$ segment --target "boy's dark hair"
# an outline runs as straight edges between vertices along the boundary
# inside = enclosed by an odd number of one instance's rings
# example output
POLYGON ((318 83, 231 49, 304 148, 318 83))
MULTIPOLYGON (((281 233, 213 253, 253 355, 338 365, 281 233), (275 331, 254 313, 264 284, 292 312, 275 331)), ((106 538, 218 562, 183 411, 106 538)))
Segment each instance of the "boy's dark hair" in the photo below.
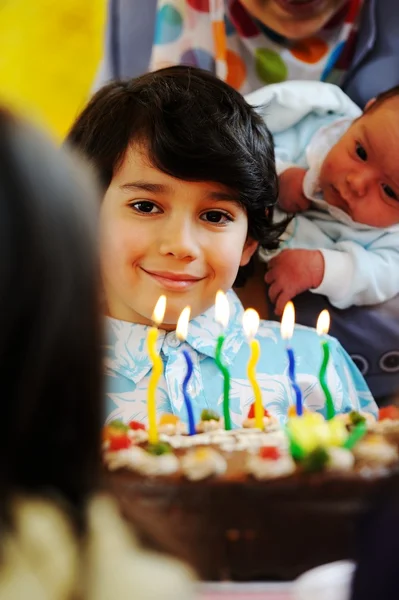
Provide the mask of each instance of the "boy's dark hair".
MULTIPOLYGON (((107 188, 129 145, 137 142, 145 145, 152 163, 156 168, 176 178, 188 181, 212 181, 225 185, 237 193, 237 199, 248 214, 248 234, 265 248, 274 249, 286 224, 272 225, 272 212, 278 196, 278 180, 275 168, 273 139, 263 120, 238 92, 206 71, 186 66, 176 66, 149 73, 132 80, 112 82, 98 91, 77 119, 66 141, 81 151, 98 170, 103 186, 107 188)), ((235 285, 242 284, 245 278, 241 268, 235 285)))
POLYGON ((77 526, 81 526, 85 501, 96 487, 100 464, 101 428, 103 416, 101 386, 101 325, 98 301, 98 280, 96 250, 96 202, 92 190, 72 165, 70 158, 61 154, 35 131, 0 109, 0 360, 2 433, 0 437, 0 527, 10 526, 9 509, 15 494, 56 496, 67 501, 72 510, 73 519, 77 526))

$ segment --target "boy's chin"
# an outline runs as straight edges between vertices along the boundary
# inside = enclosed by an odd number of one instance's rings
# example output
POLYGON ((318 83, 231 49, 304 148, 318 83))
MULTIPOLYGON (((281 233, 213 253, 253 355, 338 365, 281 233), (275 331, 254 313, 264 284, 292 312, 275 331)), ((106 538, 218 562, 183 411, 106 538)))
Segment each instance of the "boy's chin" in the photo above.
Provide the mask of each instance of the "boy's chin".
POLYGON ((167 309, 162 323, 159 328, 164 330, 171 331, 176 329, 178 320, 182 311, 184 306, 178 309, 170 310, 167 309))

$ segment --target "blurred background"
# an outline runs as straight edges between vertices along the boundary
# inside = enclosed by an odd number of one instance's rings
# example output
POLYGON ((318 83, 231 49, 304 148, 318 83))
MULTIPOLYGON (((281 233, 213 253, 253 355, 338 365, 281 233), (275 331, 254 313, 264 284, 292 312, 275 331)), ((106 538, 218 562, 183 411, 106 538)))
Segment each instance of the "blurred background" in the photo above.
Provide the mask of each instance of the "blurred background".
POLYGON ((100 59, 103 42, 106 8, 106 0, 23 0, 0 0, 0 102, 14 109, 50 130, 58 139, 62 139, 76 116, 87 100, 100 59))

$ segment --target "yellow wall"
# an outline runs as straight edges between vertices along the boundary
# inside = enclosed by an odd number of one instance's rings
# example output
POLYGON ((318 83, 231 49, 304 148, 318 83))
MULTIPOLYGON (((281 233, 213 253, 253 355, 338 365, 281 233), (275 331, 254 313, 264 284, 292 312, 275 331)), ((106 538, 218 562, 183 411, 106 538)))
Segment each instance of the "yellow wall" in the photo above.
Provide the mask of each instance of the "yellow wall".
POLYGON ((58 138, 62 138, 68 130, 75 117, 87 100, 102 52, 106 0, 0 0, 0 101, 12 107, 49 128, 58 138))

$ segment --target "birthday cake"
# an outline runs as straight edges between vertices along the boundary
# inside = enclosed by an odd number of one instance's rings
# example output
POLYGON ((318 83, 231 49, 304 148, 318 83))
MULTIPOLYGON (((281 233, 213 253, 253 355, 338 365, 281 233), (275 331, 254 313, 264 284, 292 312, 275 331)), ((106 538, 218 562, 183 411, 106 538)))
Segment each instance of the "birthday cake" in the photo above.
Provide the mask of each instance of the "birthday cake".
POLYGON ((313 413, 290 417, 284 431, 265 410, 262 429, 255 428, 253 407, 243 429, 225 431, 221 417, 205 410, 195 435, 187 435, 184 425, 172 415, 163 416, 159 424, 157 443, 149 443, 148 433, 141 423, 112 422, 104 430, 104 461, 107 485, 119 501, 123 513, 148 542, 152 540, 153 526, 172 542, 170 546, 196 569, 200 577, 207 580, 290 580, 310 568, 331 561, 356 557, 355 531, 357 524, 381 494, 385 493, 397 480, 398 448, 381 433, 369 432, 374 426, 357 413, 325 421, 320 415, 313 413))

